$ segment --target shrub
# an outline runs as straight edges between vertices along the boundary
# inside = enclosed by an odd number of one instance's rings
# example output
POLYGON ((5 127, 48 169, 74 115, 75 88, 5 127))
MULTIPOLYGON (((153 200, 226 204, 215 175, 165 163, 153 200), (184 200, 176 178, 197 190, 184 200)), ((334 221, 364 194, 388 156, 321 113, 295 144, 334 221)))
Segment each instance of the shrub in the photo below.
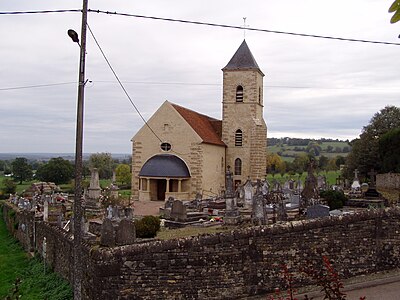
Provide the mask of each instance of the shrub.
POLYGON ((141 220, 135 221, 136 235, 139 238, 151 238, 155 237, 157 233, 160 229, 160 221, 159 217, 153 216, 144 216, 141 220))
POLYGON ((327 190, 329 191, 324 191, 320 192, 320 197, 325 199, 327 202, 331 210, 338 209, 342 208, 347 198, 345 196, 343 192, 331 190, 327 190))

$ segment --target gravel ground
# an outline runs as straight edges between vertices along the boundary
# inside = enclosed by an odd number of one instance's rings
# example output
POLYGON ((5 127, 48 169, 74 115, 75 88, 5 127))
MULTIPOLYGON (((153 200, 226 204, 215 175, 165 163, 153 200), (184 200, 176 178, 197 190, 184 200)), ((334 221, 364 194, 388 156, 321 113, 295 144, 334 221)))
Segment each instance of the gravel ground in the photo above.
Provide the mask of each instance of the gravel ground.
POLYGON ((149 215, 155 215, 155 216, 159 215, 159 208, 164 206, 164 201, 134 201, 134 215, 142 216, 149 215))

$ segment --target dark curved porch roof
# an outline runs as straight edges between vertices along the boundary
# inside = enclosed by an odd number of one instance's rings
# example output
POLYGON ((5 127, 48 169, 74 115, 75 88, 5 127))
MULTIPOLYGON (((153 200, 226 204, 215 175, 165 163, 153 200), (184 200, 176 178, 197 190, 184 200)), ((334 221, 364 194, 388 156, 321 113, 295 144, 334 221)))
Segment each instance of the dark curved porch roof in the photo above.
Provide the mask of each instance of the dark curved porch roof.
POLYGON ((145 177, 180 178, 186 178, 190 177, 189 171, 186 165, 183 160, 178 157, 174 155, 168 154, 160 154, 154 156, 147 161, 142 167, 140 173, 139 171, 139 176, 145 177))

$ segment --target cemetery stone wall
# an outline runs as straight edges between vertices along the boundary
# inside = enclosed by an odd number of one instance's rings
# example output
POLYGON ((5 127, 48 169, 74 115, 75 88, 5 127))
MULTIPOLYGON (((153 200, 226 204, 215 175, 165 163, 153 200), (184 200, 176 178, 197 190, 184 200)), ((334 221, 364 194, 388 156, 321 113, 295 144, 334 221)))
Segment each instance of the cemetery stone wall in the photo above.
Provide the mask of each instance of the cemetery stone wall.
MULTIPOLYGON (((310 282, 300 276, 300 269, 312 265, 321 266, 322 256, 327 256, 342 277, 348 277, 396 268, 400 268, 400 208, 391 209, 367 211, 352 216, 330 217, 265 226, 257 226, 233 230, 229 232, 195 237, 152 242, 115 247, 90 247, 84 243, 83 247, 84 263, 83 294, 82 299, 234 299, 272 291, 277 287, 283 288, 284 281, 281 274, 281 266, 285 263, 294 275, 294 285, 303 285, 310 282)), ((60 228, 41 221, 35 224, 36 251, 40 254, 43 248, 43 241, 46 236, 46 262, 63 277, 72 282, 72 237, 60 228)), ((6 203, 3 207, 4 218, 10 231, 23 242, 28 241, 25 234, 18 233, 22 228, 14 229, 15 220, 23 220, 24 215, 15 207, 6 203), (17 218, 13 219, 10 210, 15 210, 17 218)), ((33 227, 33 215, 29 224, 33 227)))
POLYGON ((3 208, 3 217, 5 221, 7 228, 11 235, 15 236, 19 241, 25 251, 34 251, 34 223, 35 213, 30 211, 20 210, 18 207, 8 203, 4 203, 3 208))
POLYGON ((322 256, 327 256, 343 278, 400 267, 399 209, 392 210, 370 211, 357 215, 292 222, 282 225, 252 227, 225 233, 173 240, 152 242, 112 248, 100 248, 92 252, 87 272, 92 280, 89 299, 232 299, 273 291, 277 287, 283 288, 284 281, 281 274, 281 265, 285 263, 294 275, 296 285, 302 285, 309 282, 301 276, 300 269, 311 265, 322 266, 322 256))

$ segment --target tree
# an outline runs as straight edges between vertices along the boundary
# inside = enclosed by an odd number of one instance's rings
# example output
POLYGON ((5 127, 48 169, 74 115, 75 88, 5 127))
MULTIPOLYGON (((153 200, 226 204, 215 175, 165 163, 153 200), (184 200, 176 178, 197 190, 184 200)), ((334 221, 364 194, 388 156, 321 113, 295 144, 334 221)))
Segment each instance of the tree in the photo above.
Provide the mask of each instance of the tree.
POLYGON ((339 155, 335 157, 336 161, 336 165, 338 169, 343 165, 345 165, 346 161, 345 157, 344 157, 340 155, 339 155))
POLYGON ((22 157, 18 157, 12 162, 12 166, 13 178, 19 181, 19 184, 22 184, 23 181, 29 180, 31 179, 33 174, 31 166, 28 163, 27 159, 22 157))
POLYGON ((68 183, 72 179, 74 172, 74 168, 70 161, 64 159, 60 157, 56 158, 52 158, 48 163, 41 165, 38 169, 36 173, 36 177, 40 180, 47 182, 53 182, 56 184, 68 183))
POLYGON ((130 166, 126 164, 119 164, 116 168, 115 173, 116 171, 116 180, 122 184, 129 184, 131 181, 131 175, 130 166))
POLYGON ((393 13, 394 11, 394 14, 391 19, 390 21, 392 24, 398 22, 400 19, 400 0, 395 0, 392 4, 389 9, 389 13, 393 13))
POLYGON ((332 159, 329 159, 326 169, 329 171, 336 171, 338 168, 336 164, 336 159, 334 158, 330 158, 332 159))
POLYGON ((3 180, 3 186, 2 190, 4 193, 5 194, 14 194, 16 191, 16 187, 17 187, 14 181, 10 179, 7 178, 3 180))
POLYGON ((399 153, 400 145, 400 127, 392 130, 381 136, 379 143, 379 155, 382 162, 382 167, 381 171, 386 172, 395 172, 400 173, 400 151, 399 153))
POLYGON ((307 170, 307 167, 310 161, 310 156, 309 156, 306 154, 301 154, 297 156, 296 156, 293 162, 292 167, 294 172, 300 174, 300 175, 305 171, 307 170))
POLYGON ((278 154, 274 153, 271 153, 267 155, 267 173, 269 173, 273 176, 278 173, 281 173, 282 169, 286 166, 285 165, 282 159, 278 154))
POLYGON ((355 168, 358 169, 360 173, 361 177, 367 177, 367 174, 372 168, 379 171, 382 163, 379 154, 379 140, 382 135, 393 129, 400 127, 400 108, 393 106, 387 106, 372 117, 368 125, 364 126, 359 139, 353 140, 350 144, 352 148, 346 160, 346 166, 345 177, 351 178, 355 168))
POLYGON ((112 176, 114 164, 114 162, 110 153, 95 153, 97 154, 92 154, 89 158, 89 166, 92 170, 92 168, 97 168, 99 173, 99 178, 102 179, 110 179, 112 176))
POLYGON ((318 168, 321 170, 326 170, 329 160, 329 158, 323 155, 319 157, 318 164, 318 168))
POLYGON ((309 143, 306 149, 306 151, 314 156, 319 156, 321 151, 321 146, 316 142, 314 141, 309 143))

